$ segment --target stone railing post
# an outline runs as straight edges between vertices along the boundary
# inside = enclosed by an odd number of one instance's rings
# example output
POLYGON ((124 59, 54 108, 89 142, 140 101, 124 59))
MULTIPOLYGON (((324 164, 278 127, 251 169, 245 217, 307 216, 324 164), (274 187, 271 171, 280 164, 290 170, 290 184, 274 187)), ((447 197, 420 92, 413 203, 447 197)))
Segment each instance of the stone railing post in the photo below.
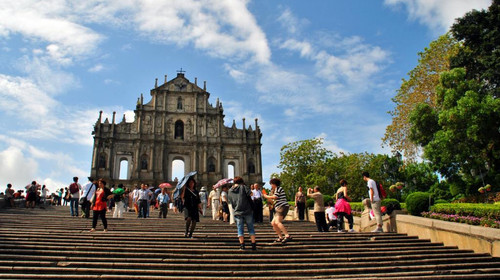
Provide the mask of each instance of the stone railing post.
POLYGON ((370 219, 371 203, 369 199, 367 198, 362 201, 364 208, 364 209, 361 215, 360 226, 360 232, 369 231, 370 227, 370 219))

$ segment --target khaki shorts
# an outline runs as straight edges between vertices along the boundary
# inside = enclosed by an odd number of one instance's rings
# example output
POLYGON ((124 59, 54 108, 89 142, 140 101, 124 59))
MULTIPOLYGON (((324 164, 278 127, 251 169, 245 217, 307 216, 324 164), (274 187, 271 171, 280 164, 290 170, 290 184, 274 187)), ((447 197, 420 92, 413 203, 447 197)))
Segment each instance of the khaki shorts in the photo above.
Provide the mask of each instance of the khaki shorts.
POLYGON ((286 206, 276 207, 275 210, 275 215, 278 215, 284 218, 285 218, 289 210, 289 205, 284 205, 286 206))

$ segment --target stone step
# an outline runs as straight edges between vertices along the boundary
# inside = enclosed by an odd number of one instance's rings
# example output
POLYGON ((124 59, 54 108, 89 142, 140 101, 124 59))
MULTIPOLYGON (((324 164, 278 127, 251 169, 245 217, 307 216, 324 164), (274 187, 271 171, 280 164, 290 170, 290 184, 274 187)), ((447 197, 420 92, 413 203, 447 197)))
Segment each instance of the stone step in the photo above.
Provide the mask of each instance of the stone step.
MULTIPOLYGON (((285 222, 294 240, 286 245, 272 245, 275 235, 269 223, 256 225, 258 251, 239 251, 236 235, 236 226, 202 217, 192 240, 183 237, 184 223, 182 215, 170 213, 166 220, 157 218, 137 219, 134 213, 129 212, 121 219, 108 218, 109 232, 105 233, 99 232, 89 233, 91 220, 69 216, 69 209, 62 207, 55 207, 42 210, 12 209, 0 213, 0 279, 60 279, 64 278, 95 279, 285 279, 369 279, 378 278, 413 279, 500 279, 500 260, 485 254, 477 254, 410 236, 393 233, 318 233, 314 224, 307 222, 285 222)), ((103 228, 99 220, 98 229, 103 228)), ((152 211, 152 217, 158 212, 152 211)))

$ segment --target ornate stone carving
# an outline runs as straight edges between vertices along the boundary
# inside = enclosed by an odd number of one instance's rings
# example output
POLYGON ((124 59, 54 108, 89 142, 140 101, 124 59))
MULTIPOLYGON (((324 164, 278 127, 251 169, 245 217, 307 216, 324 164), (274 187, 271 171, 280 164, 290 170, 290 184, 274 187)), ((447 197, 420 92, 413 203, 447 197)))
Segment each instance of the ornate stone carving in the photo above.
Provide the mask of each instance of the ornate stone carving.
POLYGON ((93 160, 96 164, 91 168, 91 176, 99 176, 107 179, 109 184, 123 183, 129 187, 143 182, 155 185, 167 181, 172 182, 172 161, 181 158, 188 169, 198 171, 197 179, 201 185, 209 185, 213 184, 227 174, 227 166, 221 166, 230 162, 235 168, 235 176, 243 176, 246 183, 262 182, 262 173, 260 164, 260 129, 251 130, 237 129, 235 123, 230 127, 224 126, 224 115, 222 106, 214 107, 208 102, 209 94, 202 89, 192 84, 185 78, 183 73, 179 73, 177 77, 167 82, 163 86, 153 89, 152 95, 157 99, 147 102, 143 102, 142 95, 135 109, 134 123, 121 122, 115 125, 111 124, 107 119, 102 122, 100 117, 94 128, 94 147, 93 160), (118 161, 126 155, 129 165, 129 180, 118 180, 120 164, 118 161), (255 174, 248 175, 248 160, 240 157, 248 151, 256 151, 252 157, 255 170, 255 174), (174 139, 176 127, 180 136, 174 139), (181 101, 182 109, 178 109, 179 96, 181 101), (221 133, 223 137, 215 139, 221 133), (245 134, 247 139, 241 139, 245 134))

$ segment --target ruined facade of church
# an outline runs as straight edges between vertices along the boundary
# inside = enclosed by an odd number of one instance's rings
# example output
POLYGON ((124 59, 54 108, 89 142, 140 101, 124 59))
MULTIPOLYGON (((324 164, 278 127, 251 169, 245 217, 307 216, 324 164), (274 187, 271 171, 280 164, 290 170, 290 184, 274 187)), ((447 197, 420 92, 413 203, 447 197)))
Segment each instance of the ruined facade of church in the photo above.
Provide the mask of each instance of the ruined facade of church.
POLYGON ((173 161, 184 162, 184 174, 193 171, 197 171, 196 179, 200 185, 211 186, 219 180, 230 176, 229 170, 234 170, 234 176, 241 176, 247 184, 262 183, 261 140, 262 135, 256 118, 254 126, 246 124, 243 118, 243 129, 237 129, 234 119, 231 127, 225 126, 222 103, 217 100, 214 108, 209 102, 210 93, 206 91, 206 81, 202 89, 197 84, 197 78, 193 84, 180 71, 174 79, 167 81, 167 75, 163 85, 155 84, 155 88, 150 91, 151 100, 145 104, 142 95, 137 102, 134 122, 127 122, 124 115, 120 123, 115 123, 115 111, 111 123, 107 118, 102 122, 102 110, 94 127, 94 142, 91 171, 91 176, 95 178, 104 178, 111 184, 123 183, 127 188, 142 183, 147 183, 156 186, 164 182, 176 183, 172 179, 173 161), (119 168, 126 168, 126 179, 123 170, 119 168))

